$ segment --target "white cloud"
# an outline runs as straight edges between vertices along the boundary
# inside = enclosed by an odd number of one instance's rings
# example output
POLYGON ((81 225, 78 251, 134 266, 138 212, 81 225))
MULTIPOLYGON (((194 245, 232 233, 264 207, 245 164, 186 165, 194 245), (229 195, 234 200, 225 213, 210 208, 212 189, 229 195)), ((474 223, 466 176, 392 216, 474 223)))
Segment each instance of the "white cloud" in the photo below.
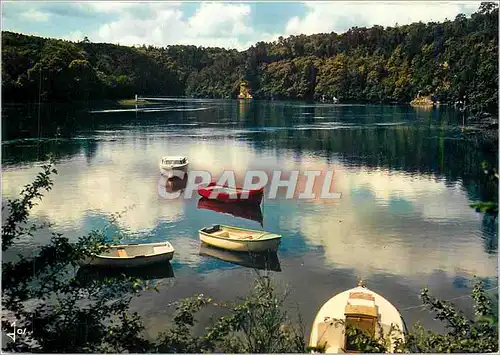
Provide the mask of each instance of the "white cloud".
POLYGON ((104 1, 99 2, 86 2, 75 4, 73 6, 89 11, 101 13, 122 13, 129 10, 140 7, 142 4, 131 2, 124 2, 104 1))
POLYGON ((465 3, 453 2, 399 2, 392 2, 308 2, 304 3, 309 10, 304 17, 293 17, 287 23, 285 31, 287 35, 296 34, 307 34, 336 32, 341 33, 354 26, 363 27, 371 27, 375 25, 387 26, 402 25, 417 22, 443 21, 447 18, 452 21, 457 14, 464 12, 468 15, 479 7, 479 2, 469 2, 465 3))
POLYGON ((85 36, 83 32, 81 31, 75 31, 71 32, 62 38, 66 40, 75 42, 83 40, 83 39, 85 36))
POLYGON ((29 10, 21 13, 20 16, 23 19, 29 21, 41 22, 45 22, 49 20, 50 15, 46 12, 43 12, 35 9, 31 9, 29 10))
POLYGON ((56 16, 72 16, 77 22, 79 18, 85 19, 86 25, 76 23, 74 28, 64 28, 61 22, 61 37, 72 40, 81 40, 81 30, 94 42, 119 43, 125 45, 150 45, 163 46, 175 44, 188 44, 202 46, 215 46, 243 50, 260 41, 268 42, 277 40, 279 36, 286 36, 294 34, 310 34, 335 31, 341 33, 354 26, 363 26, 370 27, 374 25, 390 26, 415 22, 442 21, 446 18, 453 19, 458 14, 463 12, 468 15, 479 8, 479 2, 373 2, 305 2, 306 9, 305 13, 288 19, 285 26, 278 26, 267 33, 251 26, 252 8, 248 3, 200 2, 200 6, 191 17, 186 18, 180 2, 125 2, 102 1, 98 2, 62 3, 56 9, 43 3, 30 2, 25 6, 13 6, 14 2, 8 4, 10 26, 12 30, 47 36, 46 29, 40 26, 37 30, 22 31, 31 24, 45 22, 56 16), (93 23, 89 25, 88 20, 93 18, 93 23))
POLYGON ((401 25, 416 22, 441 21, 454 18, 457 14, 463 12, 469 14, 477 9, 479 2, 455 3, 415 2, 411 3, 389 2, 382 3, 354 2, 306 2, 307 14, 289 19, 283 31, 276 29, 275 33, 260 32, 250 26, 251 8, 248 4, 220 3, 202 3, 194 15, 186 20, 178 3, 114 3, 102 2, 79 4, 91 11, 117 15, 118 19, 112 22, 104 24, 93 34, 89 36, 92 41, 118 43, 126 45, 137 45, 148 44, 162 46, 173 44, 186 44, 232 48, 243 50, 260 41, 275 41, 280 35, 303 34, 311 34, 325 32, 343 32, 355 25, 370 27, 374 25, 393 26, 397 23, 401 25))
POLYGON ((222 35, 226 37, 234 35, 244 35, 253 33, 252 29, 246 26, 244 22, 246 17, 250 15, 251 11, 250 6, 245 4, 238 5, 232 4, 231 5, 219 3, 202 3, 200 7, 192 17, 188 20, 189 36, 213 37, 222 35))
POLYGON ((245 49, 256 41, 242 40, 242 36, 254 35, 254 31, 247 23, 252 10, 248 4, 202 3, 194 15, 187 19, 183 18, 183 14, 178 3, 145 3, 141 4, 133 3, 89 3, 76 5, 91 11, 117 15, 117 20, 103 24, 93 33, 88 36, 90 40, 96 42, 104 42, 119 43, 123 45, 138 45, 147 44, 161 46, 177 44, 187 44, 205 46, 214 46, 245 49))

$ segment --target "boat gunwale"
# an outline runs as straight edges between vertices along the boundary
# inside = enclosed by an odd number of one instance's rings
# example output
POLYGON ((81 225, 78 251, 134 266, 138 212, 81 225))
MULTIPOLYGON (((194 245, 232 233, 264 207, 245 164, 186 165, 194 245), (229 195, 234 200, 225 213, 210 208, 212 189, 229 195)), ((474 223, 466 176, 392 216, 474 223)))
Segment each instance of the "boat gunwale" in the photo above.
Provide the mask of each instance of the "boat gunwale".
POLYGON ((214 238, 228 241, 241 242, 245 243, 250 242, 260 242, 281 239, 282 235, 270 232, 258 230, 244 228, 234 227, 223 225, 218 225, 223 229, 233 229, 241 231, 254 232, 258 232, 260 233, 265 232, 257 239, 237 239, 215 236, 202 230, 205 228, 200 229, 198 232, 203 235, 214 238), (261 238, 265 236, 265 238, 261 238))

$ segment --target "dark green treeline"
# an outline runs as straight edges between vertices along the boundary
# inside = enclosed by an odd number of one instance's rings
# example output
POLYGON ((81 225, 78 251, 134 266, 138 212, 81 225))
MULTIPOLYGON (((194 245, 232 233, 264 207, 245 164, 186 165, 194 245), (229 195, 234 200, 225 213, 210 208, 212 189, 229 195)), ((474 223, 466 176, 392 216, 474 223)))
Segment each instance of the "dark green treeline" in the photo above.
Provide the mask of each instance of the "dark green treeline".
POLYGON ((40 91, 42 101, 80 101, 99 99, 131 98, 137 93, 144 95, 226 98, 236 97, 240 79, 248 80, 254 96, 263 99, 331 99, 335 97, 343 101, 374 102, 408 102, 419 93, 435 95, 441 102, 452 103, 465 98, 471 111, 496 113, 498 101, 498 8, 494 3, 482 3, 478 10, 468 18, 461 13, 455 19, 439 23, 417 23, 394 27, 353 28, 342 34, 337 33, 293 36, 270 43, 260 42, 245 51, 178 45, 156 48, 151 46, 129 47, 108 44, 90 43, 86 38, 79 43, 2 32, 2 83, 3 99, 7 101, 38 101, 40 91))

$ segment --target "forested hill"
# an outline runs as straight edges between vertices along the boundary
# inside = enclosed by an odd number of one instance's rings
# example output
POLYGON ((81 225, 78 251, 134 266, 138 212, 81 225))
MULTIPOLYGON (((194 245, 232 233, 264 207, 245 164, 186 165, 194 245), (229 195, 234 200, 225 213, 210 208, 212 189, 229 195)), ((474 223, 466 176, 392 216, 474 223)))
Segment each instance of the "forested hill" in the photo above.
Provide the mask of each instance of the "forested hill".
POLYGON ((86 39, 78 43, 2 32, 2 90, 5 101, 38 101, 40 78, 43 101, 63 101, 108 98, 131 98, 134 94, 170 96, 181 95, 200 97, 227 98, 236 96, 240 79, 248 80, 254 97, 282 99, 312 99, 337 97, 342 101, 350 100, 376 102, 394 101, 409 102, 419 91, 424 94, 435 94, 441 102, 454 102, 464 96, 474 111, 497 112, 498 96, 498 6, 493 3, 482 3, 478 10, 468 18, 462 14, 452 20, 439 23, 414 23, 410 25, 391 27, 353 28, 342 34, 337 33, 293 36, 270 43, 260 42, 245 51, 175 45, 163 48, 147 47, 129 47, 107 44, 91 43, 86 39))

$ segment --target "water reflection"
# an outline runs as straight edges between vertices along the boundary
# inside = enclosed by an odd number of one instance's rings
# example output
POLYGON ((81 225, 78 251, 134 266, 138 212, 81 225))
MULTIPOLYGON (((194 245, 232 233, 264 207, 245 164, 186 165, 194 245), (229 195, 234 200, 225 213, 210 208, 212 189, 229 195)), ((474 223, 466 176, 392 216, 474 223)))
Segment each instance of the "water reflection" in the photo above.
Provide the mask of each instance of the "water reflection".
POLYGON ((494 216, 486 214, 483 215, 481 227, 483 240, 484 240, 484 247, 485 251, 489 254, 496 254, 498 251, 498 219, 494 216))
MULTIPOLYGON (((122 144, 115 144, 100 146, 90 167, 86 161, 76 157, 68 161, 60 161, 57 166, 58 175, 54 176, 54 189, 49 193, 45 194, 43 201, 32 209, 33 216, 45 217, 62 229, 73 229, 85 228, 84 222, 88 222, 87 217, 104 214, 108 215, 130 209, 120 217, 117 223, 121 228, 122 232, 137 235, 139 239, 146 237, 150 238, 149 232, 154 228, 158 221, 174 222, 183 218, 184 212, 184 206, 182 200, 166 200, 160 197, 156 186, 159 176, 157 169, 153 173, 153 166, 157 165, 157 158, 145 162, 143 158, 132 145, 122 150, 122 144)), ((3 194, 7 196, 14 196, 20 191, 20 187, 31 182, 39 171, 37 166, 3 172, 3 194)), ((157 151, 161 155, 161 148, 157 151)))
POLYGON ((237 252, 212 247, 202 242, 201 241, 199 254, 203 256, 208 256, 234 264, 254 269, 267 270, 280 272, 281 268, 279 260, 276 252, 257 253, 237 252))
MULTIPOLYGON (((54 188, 33 211, 34 216, 81 233, 100 225, 102 218, 130 206, 135 206, 120 218, 116 232, 134 236, 136 241, 152 241, 168 239, 177 248, 173 264, 196 269, 203 262, 198 254, 197 230, 203 226, 217 223, 233 224, 235 215, 245 218, 237 222, 244 226, 266 219, 266 228, 283 234, 280 257, 285 258, 307 253, 318 253, 325 268, 349 269, 357 275, 397 275, 413 279, 428 278, 437 272, 467 278, 474 274, 485 278, 495 277, 497 268, 497 222, 482 216, 468 206, 471 200, 497 197, 497 192, 483 179, 479 164, 484 160, 496 162, 487 149, 476 149, 475 143, 459 139, 453 117, 440 108, 439 115, 395 107, 309 105, 277 102, 269 104, 247 102, 245 117, 238 117, 239 103, 228 101, 216 106, 214 110, 160 113, 156 116, 117 114, 106 117, 81 139, 53 146, 65 159, 60 160, 54 188), (194 192, 191 199, 165 199, 159 192, 178 192, 186 187, 183 180, 160 180, 156 163, 165 154, 189 156, 192 170, 205 170, 218 177, 224 169, 236 171, 236 184, 241 184, 248 169, 285 170, 284 179, 293 170, 334 171, 331 191, 343 193, 341 200, 289 200, 284 198, 284 191, 279 191, 277 200, 265 200, 261 211, 230 211, 219 206, 207 206, 194 192)), ((21 165, 35 155, 33 146, 23 147, 19 144, 3 145, 7 168, 3 172, 2 193, 8 197, 16 195, 22 186, 32 181, 39 168, 21 165)), ((296 193, 304 189, 306 181, 301 175, 296 193)), ((313 187, 318 196, 322 185, 321 180, 313 187)))
POLYGON ((162 175, 160 179, 160 185, 165 187, 165 191, 169 193, 178 192, 176 191, 181 191, 186 188, 187 183, 188 179, 188 173, 185 173, 183 177, 184 178, 182 178, 175 176, 168 178, 166 176, 162 175))
POLYGON ((103 280, 106 278, 119 278, 128 277, 137 278, 143 280, 155 280, 169 278, 174 278, 174 271, 172 265, 168 261, 166 262, 153 264, 153 265, 124 268, 118 268, 92 267, 90 266, 80 267, 77 272, 76 278, 82 282, 88 282, 97 279, 103 280))
POLYGON ((263 218, 261 209, 259 205, 250 204, 246 203, 226 203, 214 200, 204 198, 200 198, 196 208, 210 210, 218 213, 222 213, 229 214, 233 216, 247 219, 252 220, 257 222, 263 226, 263 218))

